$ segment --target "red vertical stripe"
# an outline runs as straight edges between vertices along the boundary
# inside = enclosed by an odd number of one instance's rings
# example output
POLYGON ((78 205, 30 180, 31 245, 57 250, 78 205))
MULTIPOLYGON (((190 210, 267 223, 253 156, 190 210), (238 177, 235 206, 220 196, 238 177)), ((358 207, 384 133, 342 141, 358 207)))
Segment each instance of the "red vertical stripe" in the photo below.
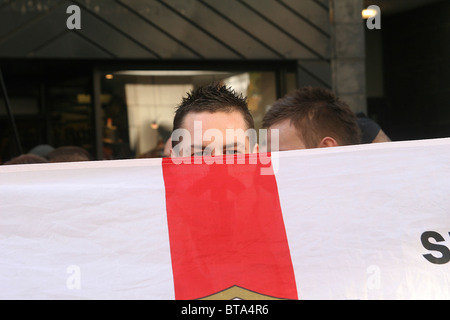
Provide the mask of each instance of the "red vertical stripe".
POLYGON ((259 160, 254 164, 249 164, 249 158, 257 155, 246 155, 246 164, 228 164, 174 164, 170 158, 163 159, 163 173, 166 191, 166 202, 172 264, 176 299, 195 299, 211 295, 235 285, 262 294, 279 298, 297 299, 297 292, 292 264, 282 217, 276 182, 274 175, 261 175, 261 169, 272 166, 261 164, 259 160))

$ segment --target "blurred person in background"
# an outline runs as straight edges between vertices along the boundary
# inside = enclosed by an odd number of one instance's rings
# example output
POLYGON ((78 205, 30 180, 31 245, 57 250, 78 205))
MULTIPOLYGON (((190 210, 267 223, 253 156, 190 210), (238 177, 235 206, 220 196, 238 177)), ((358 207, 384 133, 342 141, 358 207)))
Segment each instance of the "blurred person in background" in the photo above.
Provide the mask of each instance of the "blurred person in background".
POLYGON ((387 135, 381 128, 379 124, 373 120, 369 118, 362 112, 357 114, 357 121, 362 133, 362 143, 364 144, 369 143, 373 143, 388 142, 392 141, 387 135))
POLYGON ((28 154, 23 154, 13 158, 3 164, 4 165, 24 164, 44 163, 48 163, 47 159, 39 155, 31 153, 26 153, 28 154))
POLYGON ((61 162, 65 162, 86 161, 90 161, 94 160, 93 156, 85 149, 81 147, 77 146, 61 146, 48 153, 46 157, 50 163, 61 162))

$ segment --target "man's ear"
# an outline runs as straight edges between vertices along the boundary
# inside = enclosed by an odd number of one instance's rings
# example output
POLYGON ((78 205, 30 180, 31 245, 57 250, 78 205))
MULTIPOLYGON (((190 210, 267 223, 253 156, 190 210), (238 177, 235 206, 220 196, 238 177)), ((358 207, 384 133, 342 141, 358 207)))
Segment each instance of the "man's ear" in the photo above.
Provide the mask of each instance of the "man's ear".
POLYGON ((252 154, 253 153, 259 153, 259 146, 260 145, 256 144, 255 145, 253 148, 252 154))
POLYGON ((324 137, 321 141, 318 146, 319 148, 326 147, 334 147, 339 146, 339 145, 335 139, 331 137, 324 137))

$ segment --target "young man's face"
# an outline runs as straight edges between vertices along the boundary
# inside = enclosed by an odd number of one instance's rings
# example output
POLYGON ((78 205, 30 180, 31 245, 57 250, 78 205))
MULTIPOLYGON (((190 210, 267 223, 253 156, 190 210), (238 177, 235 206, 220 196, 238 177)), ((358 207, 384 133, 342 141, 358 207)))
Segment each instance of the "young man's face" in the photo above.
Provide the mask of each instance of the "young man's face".
POLYGON ((273 124, 268 128, 267 139, 267 145, 268 151, 283 151, 301 149, 305 149, 307 148, 304 142, 300 137, 297 130, 291 123, 290 119, 285 119, 273 124), (271 130, 278 130, 279 143, 278 150, 274 150, 271 139, 272 138, 272 134, 271 130))
POLYGON ((182 122, 181 129, 185 129, 188 134, 182 140, 172 151, 172 156, 180 157, 199 156, 214 156, 229 154, 244 154, 257 152, 258 148, 257 143, 251 148, 249 137, 241 134, 247 130, 248 128, 243 115, 239 111, 225 112, 208 112, 191 112, 186 115, 182 122))

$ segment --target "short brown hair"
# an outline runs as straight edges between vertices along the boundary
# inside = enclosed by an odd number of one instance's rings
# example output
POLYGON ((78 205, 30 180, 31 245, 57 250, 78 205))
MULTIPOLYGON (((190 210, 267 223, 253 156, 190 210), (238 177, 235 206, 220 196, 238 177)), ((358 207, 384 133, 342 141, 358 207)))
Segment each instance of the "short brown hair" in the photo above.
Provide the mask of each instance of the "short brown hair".
POLYGON ((267 129, 272 125, 288 118, 296 128, 307 148, 313 148, 317 146, 323 138, 328 136, 334 138, 339 145, 346 145, 359 144, 361 141, 361 132, 358 126, 356 115, 345 102, 341 100, 331 91, 323 88, 307 86, 296 90, 286 95, 274 103, 264 117, 262 126, 267 129))
POLYGON ((46 157, 49 162, 68 162, 85 161, 89 161, 94 160, 93 156, 85 149, 81 147, 77 146, 61 146, 50 152, 46 157))
POLYGON ((4 165, 23 164, 43 163, 47 163, 48 161, 47 159, 41 156, 35 154, 29 153, 25 154, 22 154, 16 157, 15 157, 4 163, 4 165))
POLYGON ((247 100, 241 94, 237 94, 231 87, 228 87, 220 82, 214 82, 190 91, 182 100, 181 104, 177 107, 173 122, 173 130, 181 128, 184 119, 189 112, 226 112, 239 111, 243 116, 248 128, 254 128, 254 120, 248 108, 247 100))

